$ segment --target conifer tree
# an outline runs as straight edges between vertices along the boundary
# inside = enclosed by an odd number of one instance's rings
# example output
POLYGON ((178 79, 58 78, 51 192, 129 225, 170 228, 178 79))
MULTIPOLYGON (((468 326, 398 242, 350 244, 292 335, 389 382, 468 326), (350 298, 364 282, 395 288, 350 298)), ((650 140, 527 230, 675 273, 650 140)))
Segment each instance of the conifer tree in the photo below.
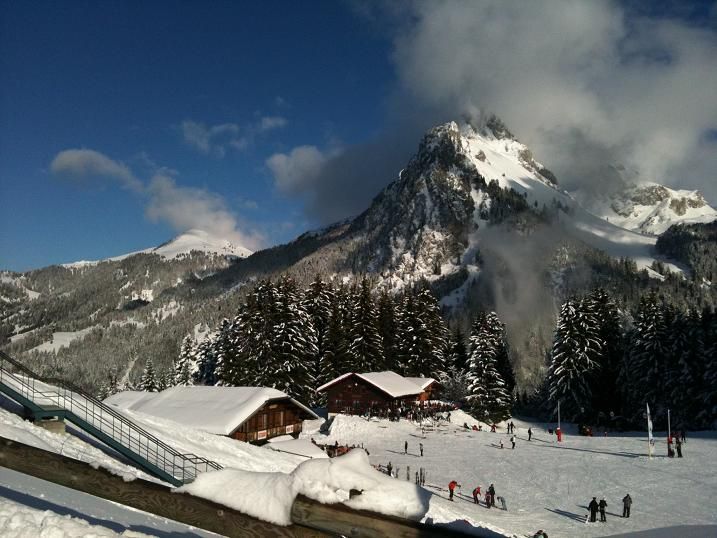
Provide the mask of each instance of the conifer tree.
POLYGON ((348 343, 346 326, 348 325, 348 315, 345 309, 347 291, 344 285, 337 289, 331 303, 331 313, 324 343, 325 351, 325 375, 327 380, 331 380, 345 373, 354 371, 348 352, 348 343))
POLYGON ((378 320, 377 311, 370 284, 367 278, 363 278, 359 288, 354 294, 353 304, 349 316, 350 322, 347 328, 349 334, 348 353, 355 372, 367 372, 374 371, 384 363, 383 347, 378 328, 378 320))
POLYGON ((151 359, 147 359, 138 387, 139 390, 149 392, 159 392, 160 386, 153 363, 151 359))
POLYGON ((379 332, 383 345, 384 357, 383 355, 383 364, 375 366, 377 370, 397 370, 398 358, 397 332, 398 328, 396 309, 394 299, 385 288, 381 293, 378 300, 378 322, 379 332))
POLYGON ((468 370, 469 394, 468 398, 471 405, 472 413, 479 419, 492 422, 502 420, 510 416, 511 399, 504 381, 498 371, 496 365, 497 356, 501 345, 496 335, 495 329, 489 321, 489 317, 481 311, 476 318, 472 327, 470 340, 471 346, 471 351, 468 370))
POLYGON ((562 306, 555 334, 551 357, 551 364, 548 374, 548 384, 549 398, 554 406, 560 401, 563 416, 571 420, 584 420, 584 415, 589 412, 592 397, 590 377, 598 366, 598 356, 602 346, 597 333, 597 326, 594 314, 586 301, 578 301, 570 299, 562 306))
POLYGON ((599 413, 603 413, 605 417, 611 412, 619 412, 621 406, 617 381, 624 352, 623 335, 619 311, 616 304, 606 291, 601 288, 597 288, 586 298, 586 302, 594 313, 597 326, 597 335, 602 347, 597 355, 597 367, 591 381, 593 392, 592 408, 599 413))
POLYGON ((180 349, 180 353, 174 365, 174 377, 172 385, 176 385, 185 386, 192 385, 192 374, 196 367, 196 354, 195 349, 196 345, 192 337, 188 335, 183 340, 180 349))
MULTIPOLYGON (((331 318, 332 304, 334 300, 334 291, 332 286, 324 282, 318 274, 304 294, 303 304, 306 311, 310 317, 316 332, 316 343, 317 351, 315 356, 311 361, 311 375, 315 381, 314 389, 326 383, 332 379, 327 359, 327 335, 331 318)), ((309 404, 315 407, 326 405, 326 394, 312 391, 309 404)))

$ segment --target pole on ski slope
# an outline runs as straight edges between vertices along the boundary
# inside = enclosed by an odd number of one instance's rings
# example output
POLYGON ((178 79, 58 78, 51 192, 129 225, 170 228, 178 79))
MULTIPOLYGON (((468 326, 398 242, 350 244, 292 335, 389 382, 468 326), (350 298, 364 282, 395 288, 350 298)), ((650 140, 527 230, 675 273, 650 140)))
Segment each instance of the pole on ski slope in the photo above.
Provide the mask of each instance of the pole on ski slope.
POLYGON ((648 433, 648 455, 651 460, 653 456, 653 448, 654 444, 652 423, 650 413, 649 405, 650 404, 646 403, 646 414, 648 433))
POLYGON ((672 449, 672 438, 671 434, 670 415, 670 409, 668 408, 667 412, 668 426, 667 430, 667 435, 668 455, 669 455, 672 449))
POLYGON ((560 424, 560 400, 558 400, 557 412, 558 414, 558 424, 556 432, 558 442, 562 442, 562 434, 560 424))

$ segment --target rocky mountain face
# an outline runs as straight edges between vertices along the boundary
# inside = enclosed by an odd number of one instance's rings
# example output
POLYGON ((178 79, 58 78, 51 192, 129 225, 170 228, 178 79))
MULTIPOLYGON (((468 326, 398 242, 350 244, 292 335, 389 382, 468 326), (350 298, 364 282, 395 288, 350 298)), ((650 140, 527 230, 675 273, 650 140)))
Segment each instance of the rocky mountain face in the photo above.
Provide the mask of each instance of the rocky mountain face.
MULTIPOLYGON (((369 275, 389 291, 420 283, 428 284, 439 298, 451 323, 466 327, 478 309, 495 309, 507 325, 521 381, 541 374, 545 351, 551 341, 556 309, 566 297, 601 284, 628 304, 647 288, 658 287, 676 296, 707 302, 715 300, 711 285, 694 284, 684 264, 671 265, 666 255, 655 252, 656 239, 619 226, 612 216, 609 222, 583 209, 572 196, 560 189, 558 179, 495 117, 479 125, 445 123, 427 132, 410 162, 359 217, 302 235, 290 243, 252 253, 194 230, 158 248, 103 261, 55 266, 21 274, 3 273, 0 282, 0 345, 54 372, 83 370, 83 382, 92 388, 104 379, 109 368, 131 378, 137 376, 148 357, 161 369, 170 365, 184 336, 200 337, 234 312, 256 280, 288 273, 304 286, 317 276, 349 282, 361 275, 369 275), (684 276, 670 276, 669 271, 685 271, 684 276)), ((662 204, 675 213, 703 210, 696 197, 675 197, 659 189, 636 189, 631 195, 632 210, 623 204, 618 210, 632 214, 636 207, 662 204)))
POLYGON ((717 219, 717 211, 709 205, 699 191, 679 190, 656 184, 628 184, 623 188, 608 195, 575 193, 576 197, 584 207, 596 215, 627 229, 650 235, 661 235, 673 224, 686 223, 706 223, 717 219))

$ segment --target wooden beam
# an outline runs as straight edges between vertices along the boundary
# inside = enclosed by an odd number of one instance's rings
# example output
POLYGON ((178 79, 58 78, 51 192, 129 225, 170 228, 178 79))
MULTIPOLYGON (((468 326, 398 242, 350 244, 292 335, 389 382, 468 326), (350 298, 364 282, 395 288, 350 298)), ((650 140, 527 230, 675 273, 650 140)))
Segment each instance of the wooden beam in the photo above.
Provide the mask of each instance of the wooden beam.
POLYGON ((238 537, 306 538, 335 536, 328 533, 295 525, 283 527, 264 522, 208 500, 186 494, 173 493, 169 487, 140 479, 127 482, 103 468, 95 469, 86 463, 0 437, 0 465, 7 468, 147 512, 232 538, 238 537))
POLYGON ((254 518, 230 508, 199 497, 173 492, 170 487, 140 479, 127 482, 103 468, 94 468, 86 463, 0 437, 0 466, 150 513, 229 537, 316 538, 343 536, 354 538, 444 538, 466 536, 460 532, 391 516, 351 509, 341 504, 325 505, 301 495, 294 502, 291 515, 293 524, 287 527, 278 526, 254 518))

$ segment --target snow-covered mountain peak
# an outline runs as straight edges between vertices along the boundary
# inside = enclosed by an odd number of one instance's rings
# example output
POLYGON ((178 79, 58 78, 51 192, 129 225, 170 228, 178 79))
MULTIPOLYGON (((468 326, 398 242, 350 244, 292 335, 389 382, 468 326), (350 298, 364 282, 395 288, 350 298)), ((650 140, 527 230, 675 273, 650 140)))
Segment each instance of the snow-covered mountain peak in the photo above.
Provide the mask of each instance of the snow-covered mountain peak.
POLYGON ((224 238, 213 235, 205 231, 197 229, 192 229, 181 234, 170 241, 163 244, 155 248, 144 251, 161 255, 166 258, 175 258, 180 255, 196 251, 243 258, 252 254, 252 251, 240 245, 237 245, 224 238))
POLYGON ((691 223, 710 222, 717 219, 717 211, 709 205, 700 191, 674 189, 655 183, 643 183, 639 184, 629 183, 623 189, 607 194, 589 194, 579 191, 574 194, 575 198, 587 209, 594 214, 627 229, 651 235, 660 235, 672 225, 678 223, 691 223))
POLYGON ((174 259, 180 256, 189 254, 192 250, 216 255, 243 258, 248 257, 253 252, 242 245, 237 245, 226 239, 198 229, 191 229, 158 246, 136 251, 102 260, 88 261, 84 260, 61 265, 68 268, 80 268, 95 265, 101 261, 118 261, 139 254, 157 254, 166 259, 174 259))

